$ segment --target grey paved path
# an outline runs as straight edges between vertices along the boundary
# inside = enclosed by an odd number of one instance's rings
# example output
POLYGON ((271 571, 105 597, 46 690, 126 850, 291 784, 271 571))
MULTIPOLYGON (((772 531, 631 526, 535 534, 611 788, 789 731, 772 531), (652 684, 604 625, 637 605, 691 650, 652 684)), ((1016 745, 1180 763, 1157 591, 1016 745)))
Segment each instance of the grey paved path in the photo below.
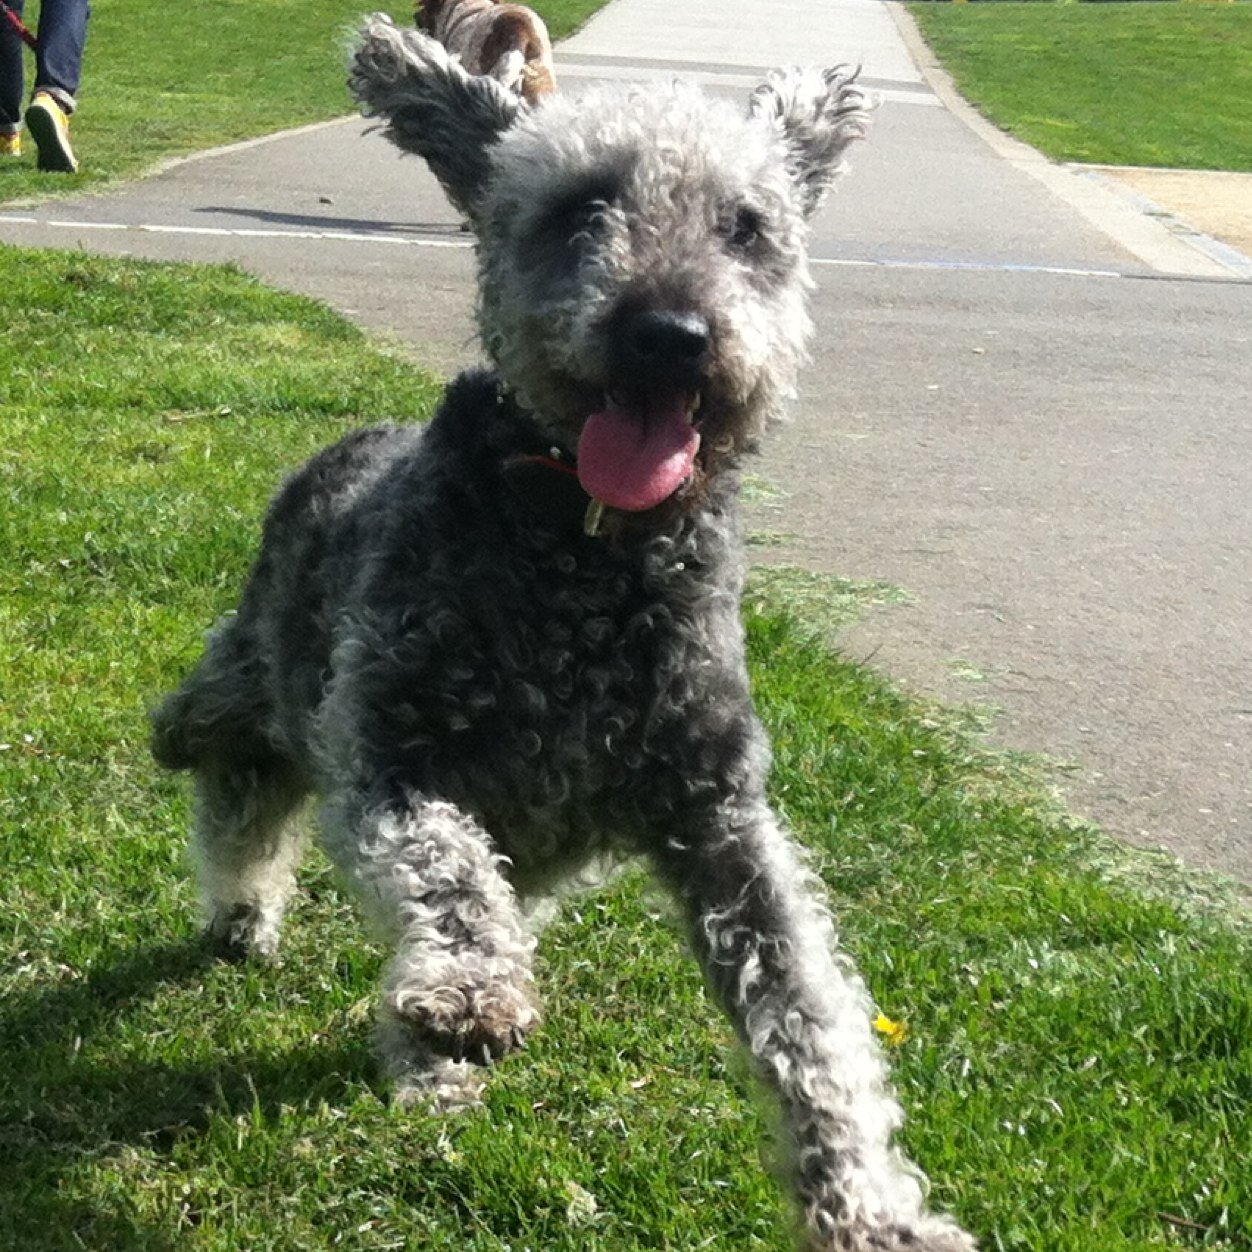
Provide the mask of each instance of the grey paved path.
MULTIPOLYGON (((1074 806, 1127 836, 1252 879, 1252 690, 1252 263, 1183 237, 1090 181, 973 127, 934 93, 882 0, 616 0, 558 54, 565 91, 591 79, 692 73, 717 91, 741 95, 772 64, 856 60, 884 99, 871 142, 855 154, 853 172, 815 224, 817 348, 794 422, 775 439, 762 468, 788 495, 768 524, 795 537, 789 549, 768 553, 846 575, 887 580, 909 591, 910 603, 875 611, 845 637, 843 646, 930 692, 998 707, 997 739, 1074 763, 1067 784, 1074 806)), ((0 239, 160 257, 236 261, 271 280, 324 298, 368 325, 398 335, 430 364, 445 371, 477 358, 470 321, 472 258, 454 216, 423 169, 349 121, 198 158, 117 193, 0 213, 0 239)))

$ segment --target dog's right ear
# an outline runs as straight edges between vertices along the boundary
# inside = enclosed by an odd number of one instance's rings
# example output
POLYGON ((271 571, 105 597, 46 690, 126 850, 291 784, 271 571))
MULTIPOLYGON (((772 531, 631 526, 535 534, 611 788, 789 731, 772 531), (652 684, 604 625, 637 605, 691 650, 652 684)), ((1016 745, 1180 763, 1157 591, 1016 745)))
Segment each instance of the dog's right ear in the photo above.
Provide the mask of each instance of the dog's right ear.
POLYGON ((439 43, 414 30, 400 30, 385 14, 374 14, 365 21, 350 67, 349 87, 366 115, 386 119, 385 135, 401 149, 422 155, 457 208, 472 219, 489 174, 489 149, 512 124, 522 106, 518 99, 489 77, 469 75, 439 43))

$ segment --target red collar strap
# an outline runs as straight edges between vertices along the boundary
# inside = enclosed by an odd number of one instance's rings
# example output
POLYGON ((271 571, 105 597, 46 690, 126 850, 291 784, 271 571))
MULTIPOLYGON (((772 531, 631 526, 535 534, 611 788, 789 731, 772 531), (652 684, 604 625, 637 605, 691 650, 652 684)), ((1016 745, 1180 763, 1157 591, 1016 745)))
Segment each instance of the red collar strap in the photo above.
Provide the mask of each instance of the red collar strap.
POLYGON ((601 502, 588 496, 578 479, 577 468, 556 447, 548 454, 516 453, 505 458, 502 467, 515 494, 529 502, 533 508, 554 518, 563 515, 571 526, 579 524, 584 534, 594 538, 599 535, 605 507, 601 502), (548 471, 555 471, 561 477, 548 479, 548 471), (558 490, 551 490, 557 484, 561 485, 558 490))
POLYGON ((575 466, 552 455, 532 454, 515 454, 505 459, 503 467, 507 470, 527 466, 534 466, 559 471, 565 474, 577 477, 577 470, 575 466))

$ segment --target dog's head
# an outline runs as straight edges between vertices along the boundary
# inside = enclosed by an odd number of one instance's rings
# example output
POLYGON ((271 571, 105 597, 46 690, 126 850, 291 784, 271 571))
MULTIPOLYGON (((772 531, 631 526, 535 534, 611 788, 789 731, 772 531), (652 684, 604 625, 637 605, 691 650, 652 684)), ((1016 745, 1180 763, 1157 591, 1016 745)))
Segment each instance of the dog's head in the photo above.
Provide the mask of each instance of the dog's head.
POLYGON ((369 20, 352 67, 351 87, 367 113, 386 119, 388 136, 400 147, 423 156, 478 238, 481 338, 506 382, 555 440, 576 451, 587 492, 618 509, 636 512, 698 496, 698 485, 750 446, 792 390, 808 332, 806 224, 831 187, 848 144, 866 132, 868 103, 848 69, 778 73, 755 90, 746 113, 685 86, 618 88, 569 97, 558 92, 532 111, 489 78, 468 76, 436 42, 377 17, 369 20))

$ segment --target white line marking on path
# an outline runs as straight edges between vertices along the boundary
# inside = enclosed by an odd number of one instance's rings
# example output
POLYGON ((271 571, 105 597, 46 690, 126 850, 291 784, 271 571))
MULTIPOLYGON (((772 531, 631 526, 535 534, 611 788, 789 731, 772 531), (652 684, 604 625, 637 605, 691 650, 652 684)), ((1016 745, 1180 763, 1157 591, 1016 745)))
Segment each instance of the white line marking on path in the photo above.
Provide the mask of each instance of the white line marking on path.
MULTIPOLYGON (((468 238, 432 238, 364 230, 336 230, 214 227, 172 224, 130 223, 37 218, 30 216, 0 214, 0 229, 6 226, 25 226, 47 229, 209 237, 308 240, 460 250, 470 250, 474 243, 468 238)), ((1137 275, 1111 270, 989 261, 985 262, 936 259, 850 258, 810 257, 810 263, 816 267, 871 268, 919 271, 955 271, 1033 274, 1083 278, 1110 279, 1133 277, 1137 275)), ((1172 277, 1152 274, 1143 277, 1172 277)))
POLYGON ((322 230, 207 227, 175 224, 123 223, 25 218, 0 216, 0 225, 10 223, 68 229, 112 231, 192 236, 323 240, 462 249, 472 247, 472 241, 408 237, 380 232, 322 230))
POLYGON ((1114 279, 1127 277, 1119 271, 1001 262, 979 262, 936 260, 903 260, 863 258, 834 258, 810 257, 810 265, 821 266, 924 270, 1041 274, 1071 277, 1114 279))

